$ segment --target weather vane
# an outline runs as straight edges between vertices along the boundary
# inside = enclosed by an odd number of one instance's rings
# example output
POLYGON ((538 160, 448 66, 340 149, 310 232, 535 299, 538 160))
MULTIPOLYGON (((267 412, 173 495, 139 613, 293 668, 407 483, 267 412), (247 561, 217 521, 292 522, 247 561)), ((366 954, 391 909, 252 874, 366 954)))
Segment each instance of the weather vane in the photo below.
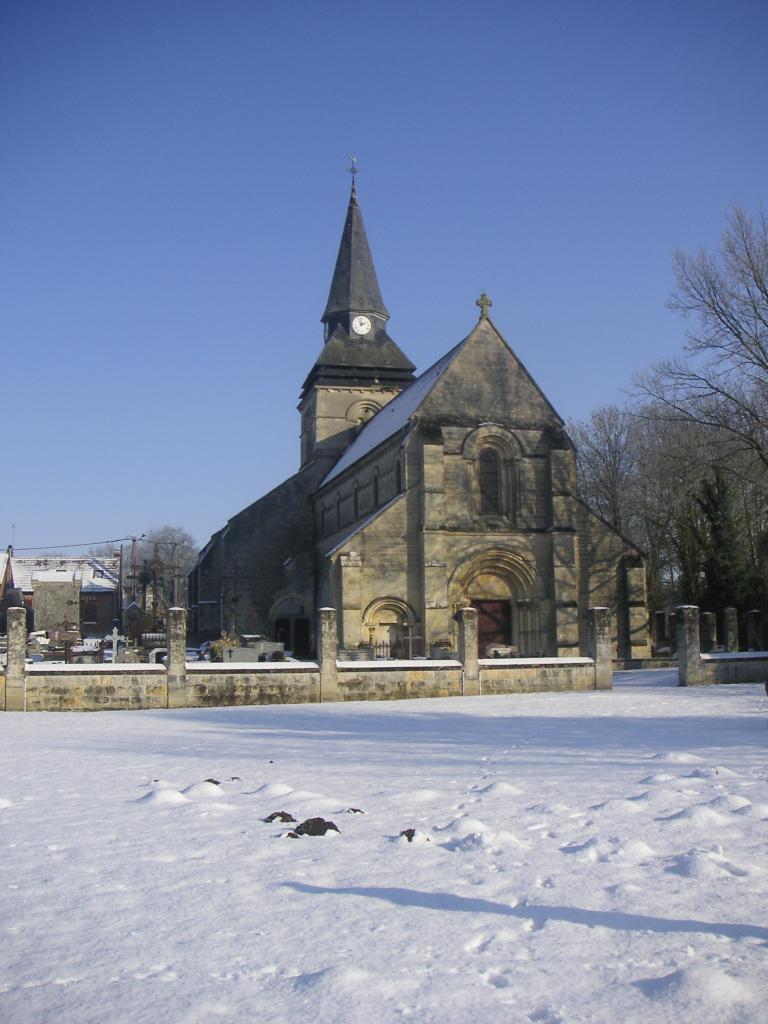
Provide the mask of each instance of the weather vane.
POLYGON ((359 173, 359 169, 357 166, 357 159, 355 155, 350 155, 350 159, 351 163, 348 170, 352 177, 352 193, 354 194, 356 191, 356 187, 355 176, 359 173))

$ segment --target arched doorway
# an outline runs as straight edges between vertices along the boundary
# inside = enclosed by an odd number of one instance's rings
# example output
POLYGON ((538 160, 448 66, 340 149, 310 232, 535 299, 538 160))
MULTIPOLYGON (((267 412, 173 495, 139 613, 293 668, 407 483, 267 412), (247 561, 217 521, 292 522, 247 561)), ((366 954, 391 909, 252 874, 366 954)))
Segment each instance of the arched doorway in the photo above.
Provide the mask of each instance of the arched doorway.
POLYGON ((378 656, 397 658, 408 658, 423 652, 423 641, 421 637, 416 636, 415 617, 406 602, 394 597, 386 597, 372 601, 363 615, 362 628, 362 642, 366 645, 372 646, 378 656))
POLYGON ((542 598, 542 587, 534 568, 521 555, 498 549, 494 549, 473 556, 458 566, 450 580, 449 591, 453 607, 472 606, 478 610, 478 647, 481 658, 487 656, 489 648, 499 646, 516 648, 519 655, 531 657, 546 653, 550 646, 547 642, 546 616, 542 598))

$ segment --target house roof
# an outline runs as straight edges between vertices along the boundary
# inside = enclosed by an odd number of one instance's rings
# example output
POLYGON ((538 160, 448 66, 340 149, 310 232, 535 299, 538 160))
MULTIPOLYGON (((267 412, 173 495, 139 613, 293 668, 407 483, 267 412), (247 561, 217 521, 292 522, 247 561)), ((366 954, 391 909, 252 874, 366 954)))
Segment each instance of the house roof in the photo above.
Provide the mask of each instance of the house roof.
POLYGON ((378 412, 368 421, 343 455, 323 480, 321 486, 325 485, 338 476, 360 459, 405 427, 442 375, 466 340, 464 339, 424 372, 408 387, 378 412))
POLYGON ((45 555, 37 557, 22 557, 11 554, 11 570, 15 587, 27 592, 34 592, 34 581, 47 582, 80 579, 84 590, 113 590, 118 586, 121 560, 117 557, 73 556, 45 555))

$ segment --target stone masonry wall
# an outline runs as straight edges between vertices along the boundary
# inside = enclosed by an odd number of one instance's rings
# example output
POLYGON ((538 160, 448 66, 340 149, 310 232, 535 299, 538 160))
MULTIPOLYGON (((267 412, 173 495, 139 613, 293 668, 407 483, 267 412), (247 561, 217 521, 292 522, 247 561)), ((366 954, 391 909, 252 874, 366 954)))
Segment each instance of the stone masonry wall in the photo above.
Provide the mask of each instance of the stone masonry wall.
MULTIPOLYGON (((183 660, 185 610, 169 609, 169 664, 167 670, 154 665, 25 665, 21 619, 13 624, 8 666, 0 678, 0 709, 22 711, 154 709, 285 703, 310 703, 319 701, 382 700, 502 693, 605 688, 610 664, 609 649, 600 627, 594 631, 596 659, 524 659, 477 662, 476 609, 461 609, 459 615, 461 661, 365 662, 337 662, 336 614, 333 608, 322 609, 323 624, 320 664, 299 662, 266 664, 185 664, 183 660)), ((607 610, 595 609, 595 624, 605 620, 607 610)))

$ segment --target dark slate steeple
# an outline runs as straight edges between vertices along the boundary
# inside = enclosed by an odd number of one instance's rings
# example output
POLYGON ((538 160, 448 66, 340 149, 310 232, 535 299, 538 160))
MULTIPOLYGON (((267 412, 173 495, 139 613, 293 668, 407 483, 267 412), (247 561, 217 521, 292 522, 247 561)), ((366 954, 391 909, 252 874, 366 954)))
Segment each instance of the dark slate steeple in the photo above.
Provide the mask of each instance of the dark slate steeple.
POLYGON ((350 198, 327 303, 321 320, 325 325, 325 345, 303 385, 302 398, 314 383, 361 385, 378 384, 404 386, 413 380, 414 366, 388 335, 386 329, 389 314, 383 301, 363 221, 353 176, 350 198))
POLYGON ((336 317, 352 312, 373 313, 387 320, 389 315, 382 298, 357 197, 354 178, 345 222, 327 302, 321 322, 328 324, 336 317))

